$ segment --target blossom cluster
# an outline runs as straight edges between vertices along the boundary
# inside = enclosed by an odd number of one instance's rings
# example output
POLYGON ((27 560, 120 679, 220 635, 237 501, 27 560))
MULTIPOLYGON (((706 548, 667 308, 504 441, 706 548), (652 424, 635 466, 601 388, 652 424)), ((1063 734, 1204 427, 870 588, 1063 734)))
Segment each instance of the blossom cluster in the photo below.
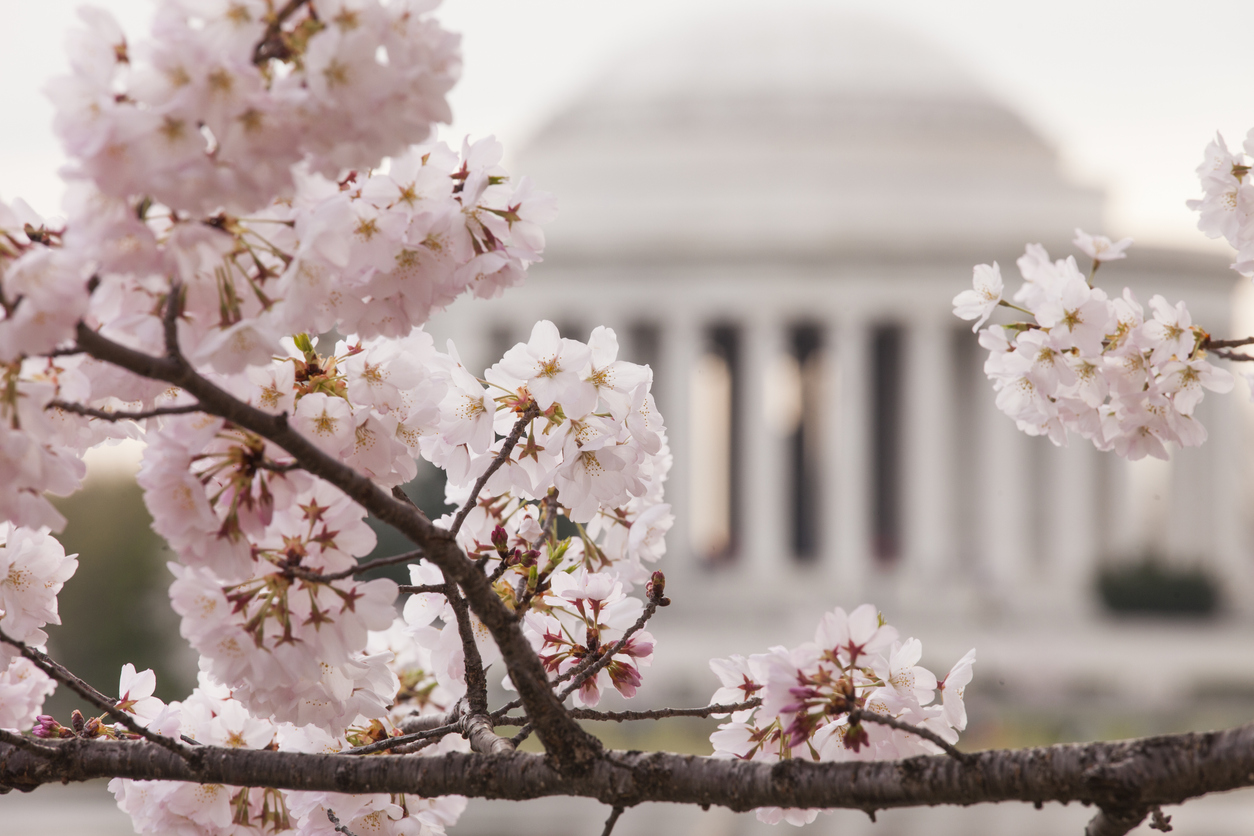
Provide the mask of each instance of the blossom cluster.
POLYGON ((447 122, 451 115, 444 96, 459 75, 458 37, 440 29, 426 14, 434 4, 409 0, 310 0, 284 21, 278 18, 268 0, 183 0, 159 5, 150 38, 133 47, 108 12, 91 8, 80 11, 84 26, 70 35, 71 74, 54 82, 49 92, 57 108, 55 127, 73 162, 68 176, 90 181, 108 197, 124 200, 141 193, 179 213, 250 212, 267 206, 276 195, 291 195, 297 163, 335 177, 341 170, 368 166, 429 137, 433 122, 447 122))
POLYGON ((1198 229, 1212 239, 1224 238, 1237 252, 1233 268, 1245 276, 1254 276, 1254 187, 1249 178, 1251 167, 1249 158, 1254 156, 1254 131, 1244 141, 1243 153, 1232 154, 1221 134, 1205 148, 1203 160, 1196 170, 1203 193, 1203 198, 1187 201, 1188 208, 1199 213, 1198 229))
MULTIPOLYGON (((452 365, 439 431, 421 441, 423 453, 448 472, 447 500, 464 508, 475 485, 495 461, 501 466, 487 478, 456 535, 469 556, 486 560, 501 599, 523 618, 524 629, 548 670, 557 678, 602 649, 624 638, 626 642, 597 674, 583 681, 574 698, 582 705, 595 705, 606 684, 631 697, 640 681, 640 668, 651 660, 653 642, 647 631, 626 635, 643 611, 643 600, 627 595, 651 577, 649 566, 665 552, 664 535, 674 520, 661 492, 671 461, 664 425, 652 399, 650 369, 618 359, 617 339, 612 329, 595 328, 587 344, 561 336, 551 322, 536 323, 529 341, 513 348, 478 381, 459 364, 452 365), (558 539, 558 521, 572 525, 577 534, 558 539), (501 457, 510 435, 518 439, 507 456, 501 457)), ((461 644, 447 603, 437 594, 412 596, 405 609, 406 622, 435 649, 440 685, 459 695, 465 691, 461 644)), ((416 586, 440 583, 439 570, 424 563, 411 569, 416 586)), ((500 655, 486 638, 479 648, 486 664, 500 655)), ((451 528, 457 516, 449 513, 435 524, 451 528)))
MULTIPOLYGON (((189 833, 204 836, 330 836, 335 832, 326 813, 329 809, 356 832, 398 836, 434 836, 457 819, 465 805, 464 797, 429 799, 403 794, 353 794, 293 791, 178 782, 113 779, 109 785, 121 809, 131 815, 137 834, 189 833)), ((199 687, 185 700, 167 705, 152 696, 156 680, 151 670, 138 673, 129 664, 122 672, 118 691, 125 696, 119 705, 150 729, 176 738, 182 736, 199 744, 238 749, 281 748, 292 751, 330 753, 376 742, 396 731, 391 721, 375 721, 332 736, 313 727, 276 723, 249 712, 228 690, 202 673, 199 687)), ((440 742, 438 753, 465 749, 464 742, 454 736, 440 742)))
MULTIPOLYGON (((1149 299, 1150 316, 1127 287, 1120 297, 1111 298, 1080 271, 1073 257, 1052 261, 1041 245, 1029 245, 1017 263, 1024 281, 1010 303, 1002 298, 1004 287, 998 264, 976 266, 973 289, 954 298, 955 315, 981 324, 1001 305, 1032 316, 1032 320, 986 327, 980 334, 980 344, 990 352, 984 368, 997 393, 997 405, 1028 435, 1046 435, 1056 444, 1062 445, 1072 431, 1100 448, 1134 460, 1149 456, 1168 459, 1167 443, 1193 447, 1205 441, 1206 430, 1193 414, 1206 389, 1222 393, 1233 389, 1233 375, 1208 363, 1205 345, 1209 335, 1195 324, 1182 301, 1173 306, 1159 294, 1149 299)), ((1077 230, 1077 244, 1094 258, 1094 273, 1101 261, 1122 258, 1129 240, 1113 245, 1106 239, 1095 239, 1077 230)))
MULTIPOLYGON (((57 596, 63 585, 77 570, 75 555, 67 556, 61 544, 45 529, 35 530, 0 522, 0 629, 8 638, 42 650, 47 642, 47 635, 42 628, 49 624, 60 624, 57 596)), ((20 655, 14 645, 0 641, 0 729, 17 729, 29 727, 35 720, 45 700, 55 689, 55 682, 31 662, 20 655)))
MULTIPOLYGON (((940 752, 939 746, 919 735, 873 722, 852 712, 868 712, 927 730, 952 745, 968 722, 962 694, 972 678, 975 650, 969 651, 942 680, 920 665, 923 644, 913 637, 902 642, 896 629, 887 624, 872 605, 865 604, 848 613, 839 607, 823 616, 813 641, 794 648, 772 647, 767 653, 711 660, 711 667, 723 686, 712 695, 711 705, 735 705, 758 699, 760 704, 733 713, 711 737, 715 757, 772 763, 793 758, 822 761, 895 759, 940 752)), ((783 820, 800 826, 814 820, 819 810, 764 808, 757 811, 758 819, 772 824, 783 820)))

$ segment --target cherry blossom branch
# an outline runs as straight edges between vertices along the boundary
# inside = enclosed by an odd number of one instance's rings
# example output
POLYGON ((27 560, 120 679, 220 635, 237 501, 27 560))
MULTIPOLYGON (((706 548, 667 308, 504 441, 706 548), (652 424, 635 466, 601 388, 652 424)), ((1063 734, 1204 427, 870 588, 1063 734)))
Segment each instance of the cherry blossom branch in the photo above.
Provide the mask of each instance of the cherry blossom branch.
POLYGON ((456 515, 449 529, 451 535, 456 535, 470 512, 475 507, 480 493, 490 478, 508 459, 528 424, 541 414, 538 406, 533 399, 526 409, 518 419, 510 433, 506 438, 501 449, 485 471, 476 481, 468 498, 456 515))
POLYGON ((388 557, 373 559, 349 569, 323 576, 327 580, 335 580, 363 574, 377 568, 416 561, 423 557, 423 552, 419 549, 388 557))
POLYGON ((18 640, 11 638, 0 629, 0 641, 9 644, 46 674, 64 684, 86 701, 94 705, 129 731, 165 748, 184 759, 192 758, 194 753, 179 742, 151 731, 138 724, 129 714, 116 708, 115 701, 91 686, 43 653, 18 640))
POLYGON ((876 810, 899 807, 1008 802, 1093 804, 1104 811, 1101 824, 1132 811, 1179 803, 1210 793, 1254 785, 1254 723, 1225 731, 1169 735, 1131 740, 973 753, 965 763, 947 755, 922 756, 899 761, 815 762, 799 759, 768 763, 665 753, 612 752, 592 760, 585 769, 562 772, 546 756, 520 752, 490 756, 454 753, 431 757, 372 757, 201 747, 202 758, 195 765, 150 742, 68 739, 52 742, 62 756, 51 758, 0 742, 0 787, 29 790, 46 783, 116 777, 144 780, 171 780, 344 793, 413 793, 426 797, 453 795, 521 800, 556 795, 583 796, 626 807, 648 801, 721 806, 740 811, 766 806, 876 810))
POLYGON ((965 762, 972 755, 962 752, 931 730, 902 721, 895 718, 860 708, 849 712, 849 725, 856 725, 864 720, 885 726, 920 737, 938 746, 950 756, 965 762))
MULTIPOLYGON (((669 604, 669 600, 662 596, 663 584, 655 586, 650 584, 650 597, 641 615, 619 640, 597 654, 589 656, 554 680, 554 686, 570 679, 569 683, 557 696, 561 702, 586 681, 595 676, 605 667, 612 662, 614 656, 626 646, 634 634, 643 628, 659 606, 669 604)), ((510 741, 515 748, 533 731, 533 724, 528 721, 510 741)), ((655 577, 661 574, 655 572, 655 577)))
MULTIPOLYGON (((308 570, 298 566, 281 563, 280 567, 282 571, 306 581, 318 583, 325 583, 363 574, 373 569, 419 559, 423 556, 421 549, 385 558, 380 558, 337 572, 325 574, 308 570)), ((445 593, 446 588, 444 584, 430 586, 426 591, 445 593)), ((400 591, 404 591, 412 587, 402 587, 400 591)))
POLYGON ((58 662, 40 651, 8 636, 0 629, 0 640, 18 648, 20 653, 46 673, 59 681, 64 683, 90 703, 99 706, 105 705, 114 706, 116 702, 74 674, 58 662))
POLYGON ((633 625, 626 630, 620 639, 598 654, 587 658, 558 678, 555 685, 569 678, 570 684, 558 694, 559 700, 563 700, 587 680, 598 673, 612 661, 614 655, 620 652, 629 642, 633 635, 641 630, 653 615, 663 599, 659 595, 651 595, 641 615, 633 625))
POLYGON ((45 409, 57 409, 67 412, 114 422, 122 420, 132 420, 136 421, 166 415, 175 415, 192 413, 202 411, 202 407, 198 404, 163 407, 133 412, 100 410, 75 403, 57 400, 53 400, 46 405, 45 409))
MULTIPOLYGON (((78 345, 97 359, 108 362, 142 376, 176 385, 197 398, 207 413, 219 416, 272 442, 299 461, 307 472, 334 485, 381 521, 395 528, 423 550, 427 559, 449 573, 463 591, 469 605, 493 637, 543 745, 563 770, 577 770, 598 757, 602 746, 569 717, 551 689, 546 672, 513 615, 447 531, 435 527, 420 511, 388 494, 370 479, 323 451, 289 425, 286 414, 272 415, 239 400, 194 371, 177 353, 168 357, 157 357, 120 345, 80 323, 76 333, 78 345)), ((170 326, 167 337, 176 331, 170 326)))

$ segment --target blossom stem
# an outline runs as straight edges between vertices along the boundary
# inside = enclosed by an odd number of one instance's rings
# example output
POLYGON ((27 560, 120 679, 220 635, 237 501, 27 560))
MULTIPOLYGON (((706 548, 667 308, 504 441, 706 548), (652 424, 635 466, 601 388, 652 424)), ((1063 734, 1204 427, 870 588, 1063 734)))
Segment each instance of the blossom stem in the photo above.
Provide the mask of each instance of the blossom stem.
POLYGON ((1003 306, 1032 316, 1035 316, 1032 311, 1003 299, 998 302, 999 306, 1003 306))

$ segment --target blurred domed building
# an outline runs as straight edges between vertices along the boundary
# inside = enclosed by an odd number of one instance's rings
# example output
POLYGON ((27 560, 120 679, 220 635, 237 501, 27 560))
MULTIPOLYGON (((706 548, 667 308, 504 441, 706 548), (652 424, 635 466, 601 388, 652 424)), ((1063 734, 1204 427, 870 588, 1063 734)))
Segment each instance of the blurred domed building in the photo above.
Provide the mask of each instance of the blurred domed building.
MULTIPOLYGON (((455 337, 467 364, 489 364, 545 317, 579 340, 600 323, 616 329, 625 358, 650 363, 676 461, 667 490, 677 519, 663 567, 675 605, 650 626, 662 641, 654 667, 698 701, 714 689, 704 659, 809 638, 822 611, 873 600, 904 633, 923 637, 929 662, 941 673, 971 645, 980 647, 981 676, 1004 676, 1023 689, 1103 678, 1118 684, 1121 663, 1140 671, 1128 681, 1144 688, 1146 654, 1166 641, 1107 622, 1094 582, 1099 568, 1155 557, 1169 566, 1199 566, 1222 592, 1221 607, 1242 612, 1254 602, 1240 486, 1238 416, 1232 398, 1209 398, 1199 412, 1211 438, 1202 448, 1173 452, 1172 463, 1125 462, 1076 438, 1066 449, 1022 434, 995 407, 975 335, 951 313, 954 294, 969 287, 973 264, 998 260, 1012 289, 1025 243, 1043 242, 1056 259, 1070 254, 1073 229, 1102 232, 1103 195, 1064 178, 1055 149, 944 54, 883 22, 818 15, 802 19, 719 21, 630 55, 551 120, 509 167, 559 196, 560 217, 549 227, 545 262, 532 268, 526 285, 489 304, 456 305, 433 329, 455 337), (1079 638, 1099 626, 1114 645, 1079 638)), ((1134 246, 1130 260, 1106 264, 1098 278, 1114 292, 1129 284, 1144 304, 1155 293, 1187 301, 1195 320, 1227 329, 1234 276, 1221 258, 1134 246)))

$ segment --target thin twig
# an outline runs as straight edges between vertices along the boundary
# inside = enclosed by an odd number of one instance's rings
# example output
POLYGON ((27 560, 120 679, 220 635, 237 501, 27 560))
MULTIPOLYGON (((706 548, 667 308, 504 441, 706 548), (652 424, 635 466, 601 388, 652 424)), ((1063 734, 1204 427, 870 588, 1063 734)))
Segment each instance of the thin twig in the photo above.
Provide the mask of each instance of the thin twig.
POLYGON ((201 411, 202 407, 198 404, 154 408, 149 410, 131 412, 123 411, 111 411, 92 408, 79 404, 57 400, 53 400, 46 405, 45 409, 58 409, 63 411, 113 422, 124 420, 132 420, 137 421, 165 415, 176 415, 192 413, 201 411))
POLYGON ((910 724, 885 715, 863 709, 855 709, 849 713, 849 724, 853 726, 865 720, 918 736, 938 746, 946 753, 964 763, 971 759, 972 755, 962 752, 935 733, 926 728, 910 724))
POLYGON ((1254 356, 1239 353, 1224 349, 1215 349, 1211 348, 1209 352, 1220 358, 1237 362, 1247 362, 1254 361, 1254 356))
MULTIPOLYGON (((423 554, 421 549, 408 552, 388 557, 375 559, 338 572, 324 574, 305 570, 293 571, 294 575, 303 579, 323 583, 345 579, 349 577, 359 575, 377 568, 414 561, 421 558, 423 554)), ((300 567, 290 567, 291 570, 298 570, 300 567)), ((439 585, 439 591, 443 591, 443 585, 439 585)))
POLYGON ((415 712, 402 719, 398 727, 406 734, 430 730, 455 723, 460 715, 460 706, 454 706, 453 710, 445 714, 420 715, 415 712))
POLYGON ((1235 339, 1221 340, 1210 338, 1204 342, 1202 347, 1206 349, 1223 349, 1254 345, 1254 336, 1245 338, 1235 339))
MULTIPOLYGON (((728 714, 761 706, 761 699, 756 697, 747 701, 734 704, 718 704, 695 708, 669 708, 652 710, 608 712, 591 709, 571 709, 568 713, 577 720, 624 722, 629 721, 652 720, 676 717, 707 717, 717 714, 728 714)), ((510 718, 506 717, 497 722, 501 725, 518 725, 526 720, 521 717, 510 718)))
POLYGON ((447 588, 445 584, 428 584, 424 585, 398 585, 398 592, 401 594, 412 594, 445 593, 447 588))
POLYGON ((378 742, 344 750, 340 754, 355 755, 361 755, 372 754, 391 750, 411 742, 436 738, 441 738, 451 733, 461 732, 460 726, 454 722, 443 726, 388 738, 378 742))
POLYGON ((356 836, 348 828, 347 826, 343 825, 335 814, 334 811, 328 808, 326 811, 327 818, 333 825, 334 831, 343 834, 346 836, 356 836))
POLYGON ((558 694, 559 700, 563 700, 572 692, 578 688, 588 679, 594 676, 611 662, 614 656, 626 646, 634 634, 641 630, 656 611, 661 601, 657 598, 650 598, 641 615, 619 640, 598 654, 588 657, 561 677, 555 682, 560 682, 569 678, 571 683, 558 694))
POLYGON ((610 836, 619 818, 624 811, 624 807, 616 805, 612 809, 611 813, 606 822, 603 830, 601 836, 610 836))
POLYGON ((115 701, 106 696, 41 652, 20 641, 13 639, 0 630, 0 640, 18 649, 19 653, 41 669, 44 673, 66 685, 86 701, 94 705, 133 733, 166 748, 185 759, 193 758, 193 752, 175 740, 150 731, 137 723, 129 714, 116 708, 115 701))
POLYGON ((534 727, 532 723, 528 722, 522 726, 517 734, 509 740, 515 749, 529 736, 534 727))
POLYGON ((182 302, 181 298, 183 286, 182 281, 174 278, 171 282, 162 319, 164 343, 167 359, 180 365, 186 367, 186 360, 182 355, 178 344, 177 323, 181 312, 182 302))
POLYGON ((444 594, 454 612, 457 628, 463 649, 465 680, 467 688, 467 701, 470 715, 488 715, 487 681, 480 652, 475 638, 474 629, 468 604, 459 591, 457 585, 447 571, 441 569, 445 580, 444 594))
POLYGON ((456 535, 470 512, 474 508, 481 490, 489 479, 506 461, 529 423, 540 415, 539 406, 533 400, 516 422, 512 430, 497 455, 487 469, 479 478, 472 488, 470 495, 455 517, 449 530, 452 535, 456 535))
POLYGON ((263 36, 254 49, 253 60, 254 64, 261 64, 273 58, 287 58, 288 46, 283 42, 281 28, 286 19, 302 7, 309 0, 289 0, 289 2, 272 17, 263 36))
POLYGON ((39 743, 19 733, 9 731, 4 729, 0 729, 0 741, 26 750, 44 757, 53 757, 61 752, 57 747, 39 743))
MULTIPOLYGON (((587 657, 578 664, 552 680, 554 686, 585 674, 591 667, 596 666, 592 673, 596 673, 611 661, 613 656, 621 650, 635 633, 642 629, 661 603, 660 597, 648 602, 643 613, 622 638, 599 653, 587 657)), ((492 718, 498 722, 511 710, 522 705, 521 699, 514 699, 502 706, 492 713, 492 718)), ((583 675, 582 678, 559 694, 559 699, 563 699, 588 677, 583 675)))

